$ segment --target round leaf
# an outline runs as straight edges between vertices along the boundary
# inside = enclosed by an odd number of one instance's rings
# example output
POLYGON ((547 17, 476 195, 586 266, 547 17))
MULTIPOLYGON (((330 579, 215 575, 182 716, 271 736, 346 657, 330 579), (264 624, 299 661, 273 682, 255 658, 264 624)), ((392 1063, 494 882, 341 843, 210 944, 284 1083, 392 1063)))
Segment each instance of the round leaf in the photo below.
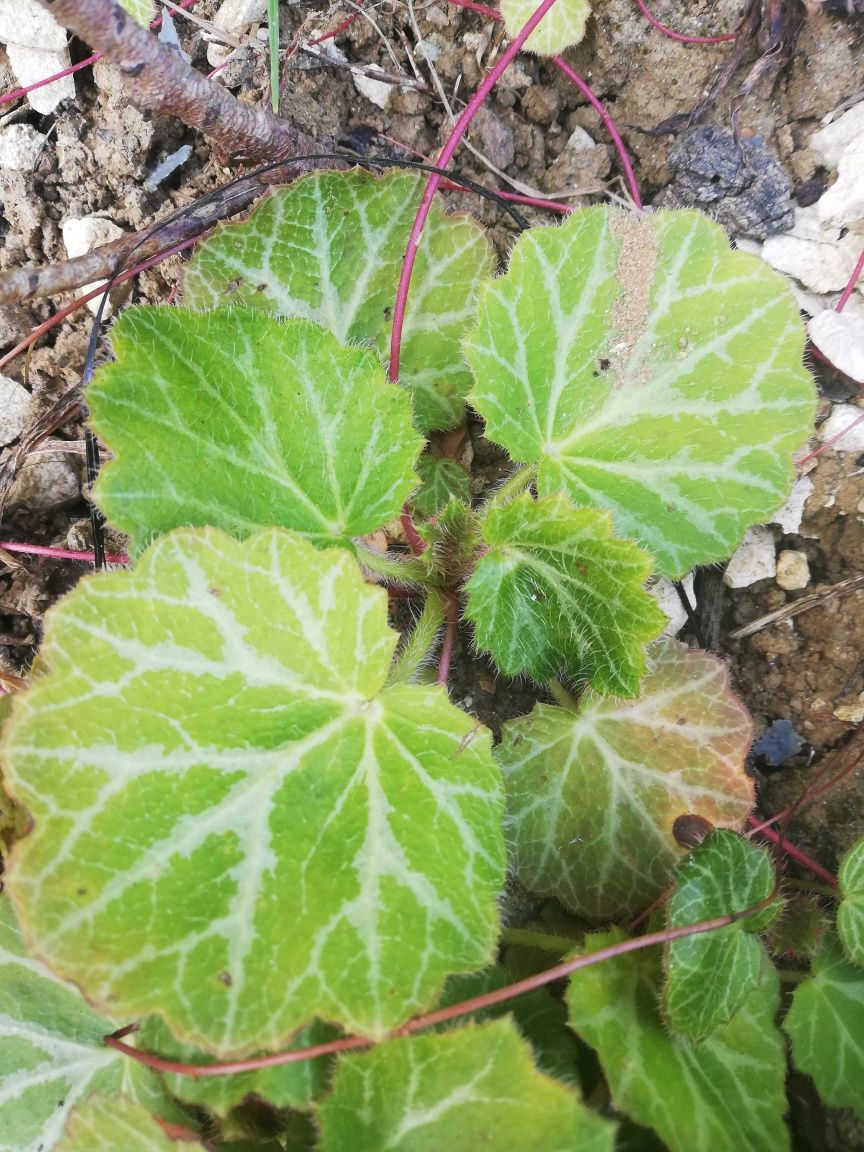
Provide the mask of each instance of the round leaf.
MULTIPOLYGON (((378 179, 360 171, 317 173, 270 193, 242 223, 224 225, 197 247, 184 276, 184 302, 198 310, 232 302, 282 315, 308 318, 330 329, 340 342, 370 342, 383 360, 388 357, 392 314, 407 238, 422 195, 425 176, 397 171, 378 179)), ((459 343, 476 316, 476 287, 494 271, 493 252, 484 232, 469 216, 447 216, 436 201, 430 213, 415 264, 403 330, 400 361, 400 380, 413 394, 417 425, 424 430, 453 427, 461 418, 471 379, 459 343)))
POLYGON ((67 1134, 58 1147, 58 1152, 117 1152, 121 1147, 124 1152, 202 1152, 203 1144, 192 1136, 191 1132, 180 1137, 176 1132, 169 1133, 151 1116, 133 1101, 123 1098, 108 1099, 94 1096, 84 1105, 73 1112, 69 1122, 67 1134))
POLYGON ((617 919, 640 912, 670 885, 681 850, 673 834, 674 819, 683 814, 697 814, 715 825, 739 826, 753 806, 753 785, 743 769, 752 729, 745 707, 730 693, 725 665, 705 653, 685 652, 672 642, 649 649, 654 669, 643 679, 641 696, 635 701, 608 699, 587 691, 576 713, 540 704, 530 715, 506 724, 497 755, 505 774, 508 796, 507 822, 512 866, 521 882, 535 892, 554 895, 577 914, 596 920, 617 919))
POLYGON ((237 535, 277 524, 324 543, 369 533, 395 517, 416 482, 413 465, 423 443, 411 428, 410 404, 405 394, 385 381, 381 368, 369 351, 341 346, 328 332, 306 321, 281 322, 238 307, 200 314, 175 308, 153 307, 126 310, 111 333, 117 360, 103 368, 86 392, 94 428, 117 457, 105 467, 96 488, 97 499, 110 521, 129 534, 139 548, 155 536, 182 526, 216 526, 237 535))
POLYGON ((655 556, 661 574, 673 577, 731 554, 750 524, 765 521, 784 501, 793 480, 792 457, 812 429, 815 397, 812 380, 802 366, 804 330, 796 303, 784 281, 757 257, 730 251, 724 230, 695 211, 660 212, 638 217, 601 206, 574 212, 561 227, 532 229, 515 244, 508 273, 481 288, 479 328, 464 344, 476 383, 470 400, 487 421, 487 433, 517 460, 539 464, 537 485, 541 495, 564 491, 576 502, 613 510, 618 534, 635 540, 655 556))
MULTIPOLYGON (((530 35, 524 45, 525 50, 544 56, 553 56, 578 43, 583 38, 590 9, 587 0, 557 0, 556 4, 543 18, 538 26, 530 35)), ((536 0, 501 0, 500 10, 508 37, 513 38, 518 34, 537 9, 536 0)))
POLYGON ((849 851, 841 864, 838 879, 843 898, 837 913, 837 929, 847 956, 860 967, 864 968, 864 839, 860 839, 849 851))
POLYGON ((452 1152, 472 1152, 485 1147, 505 1152, 612 1152, 615 1128, 586 1109, 572 1089, 536 1071, 529 1047, 510 1018, 439 1034, 414 1036, 390 1041, 369 1053, 340 1058, 332 1092, 319 1107, 322 1135, 321 1152, 452 1152))
POLYGON ((318 551, 300 537, 277 529, 239 543, 214 530, 175 532, 147 551, 136 570, 86 579, 50 615, 43 652, 51 671, 16 699, 6 745, 9 784, 33 814, 36 828, 12 853, 7 879, 35 949, 97 1002, 127 1016, 160 1014, 179 1037, 221 1055, 278 1048, 315 1016, 376 1037, 433 1003, 447 975, 489 962, 497 930, 496 898, 503 880, 500 785, 486 731, 451 704, 440 687, 385 686, 396 636, 386 625, 386 592, 364 584, 355 558, 341 549, 318 551))

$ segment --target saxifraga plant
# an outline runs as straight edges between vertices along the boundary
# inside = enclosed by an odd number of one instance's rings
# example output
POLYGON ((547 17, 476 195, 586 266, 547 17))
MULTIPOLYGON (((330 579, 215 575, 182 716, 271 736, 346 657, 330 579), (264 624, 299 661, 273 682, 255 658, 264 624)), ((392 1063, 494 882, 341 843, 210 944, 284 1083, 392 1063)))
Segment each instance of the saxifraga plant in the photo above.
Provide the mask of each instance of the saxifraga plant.
POLYGON ((0 940, 0 1149, 74 1152, 199 1146, 335 1152, 612 1149, 617 1123, 630 1145, 688 1152, 787 1148, 784 1028, 796 1067, 812 1076, 827 1104, 864 1109, 864 841, 852 849, 841 870, 836 923, 814 894, 784 894, 771 855, 739 834, 755 800, 744 762, 752 727, 719 659, 658 638, 666 622, 645 582, 723 559, 783 502, 815 412, 797 308, 785 284, 756 258, 731 250, 721 229, 694 211, 637 215, 598 206, 522 235, 499 276, 486 235, 473 220, 433 210, 417 258, 402 338, 399 384, 385 378, 394 292, 420 185, 409 173, 375 179, 358 171, 317 175, 270 194, 243 224, 225 226, 200 245, 186 271, 182 307, 129 308, 113 330, 115 356, 87 390, 93 427, 113 454, 94 495, 110 522, 130 535, 133 569, 88 577, 50 613, 39 668, 5 724, 8 852, 0 940), (506 724, 500 741, 449 700, 444 683, 459 613, 502 674, 530 678, 549 702, 506 724), (441 433, 462 423, 467 402, 512 462, 487 490, 447 453, 441 433), (508 985, 547 970, 551 957, 569 966, 565 1003, 540 986, 512 1000, 508 985), (132 1020, 157 1072, 102 1041, 132 1020), (388 608, 412 595, 419 611, 402 635, 388 623, 388 608), (783 999, 776 961, 796 952, 795 995, 783 999), (439 670, 429 666, 444 628, 439 670))

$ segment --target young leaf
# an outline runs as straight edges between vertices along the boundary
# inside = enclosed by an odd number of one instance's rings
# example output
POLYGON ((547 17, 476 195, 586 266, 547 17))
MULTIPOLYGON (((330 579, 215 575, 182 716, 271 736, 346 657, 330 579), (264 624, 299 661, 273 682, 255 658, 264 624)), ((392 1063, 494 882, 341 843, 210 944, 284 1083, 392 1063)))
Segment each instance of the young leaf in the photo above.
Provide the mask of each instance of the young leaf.
POLYGON ((793 995, 792 1006, 782 1025, 791 1039, 793 1063, 798 1069, 812 1077, 824 1102, 831 1107, 850 1107, 864 1119, 864 971, 847 960, 836 937, 827 936, 812 964, 812 977, 799 985, 793 995))
MULTIPOLYGON (((779 909, 776 902, 761 912, 717 931, 675 939, 668 944, 666 954, 667 977, 664 992, 666 1019, 677 1032, 699 1041, 730 1020, 744 999, 758 984, 765 960, 763 945, 753 933, 764 930, 779 909)), ((677 887, 669 903, 669 926, 673 928, 742 911, 768 898, 775 884, 774 868, 768 852, 726 829, 717 829, 678 865, 677 887)))
POLYGON ((515 245, 508 273, 481 288, 479 327, 464 345, 476 381, 470 400, 487 421, 487 433, 517 460, 539 464, 537 483, 540 496, 564 490, 575 502, 613 510, 618 535, 634 539, 656 557, 659 573, 676 578, 698 565, 727 557, 741 540, 747 526, 765 520, 783 501, 793 480, 792 455, 810 433, 814 409, 814 385, 802 365, 804 330, 796 303, 784 281, 757 257, 729 250, 724 230, 695 211, 659 212, 638 217, 600 206, 574 212, 562 226, 530 229, 515 245))
POLYGON ((840 889, 843 896, 837 914, 837 930, 848 958, 860 967, 864 968, 864 839, 860 839, 849 851, 842 862, 838 877, 840 889))
POLYGON ((610 515, 589 509, 575 509, 566 497, 556 496, 536 501, 526 492, 505 505, 491 506, 482 524, 482 536, 489 548, 467 585, 466 617, 474 623, 477 644, 490 652, 497 665, 510 676, 526 673, 543 682, 562 673, 587 679, 597 692, 635 695, 645 666, 643 644, 660 634, 667 620, 643 587, 652 561, 632 543, 614 539, 610 515))
MULTIPOLYGON (((544 56, 553 56, 580 42, 583 37, 590 10, 588 0, 557 0, 556 4, 543 18, 538 26, 530 35, 524 45, 525 50, 544 56)), ((530 0, 501 0, 500 11, 503 18, 507 35, 511 38, 515 37, 536 10, 537 4, 530 0)))
POLYGON ((35 829, 12 854, 7 878, 35 948, 62 974, 77 981, 91 999, 129 1017, 159 1013, 178 1037, 220 1055, 276 1049, 316 1016, 376 1037, 434 1002, 447 974, 488 963, 497 931, 496 898, 503 880, 500 782, 485 729, 451 705, 441 687, 384 686, 397 636, 386 625, 386 592, 364 584, 355 559, 342 549, 318 551, 296 534, 274 529, 239 543, 214 530, 184 531, 160 539, 134 569, 84 580, 50 615, 43 649, 50 672, 16 698, 5 746, 9 785, 34 816, 35 829))
POLYGON ((134 1102, 124 1097, 110 1099, 95 1096, 73 1112, 69 1120, 66 1136, 57 1147, 57 1152, 128 1152, 202 1152, 203 1144, 199 1141, 173 1133, 169 1135, 152 1116, 134 1102))
POLYGON ((405 394, 385 381, 381 368, 369 351, 341 346, 328 331, 306 321, 281 322, 239 307, 201 314, 164 306, 126 310, 111 333, 117 360, 103 368, 87 391, 93 426, 115 455, 100 477, 95 495, 110 521, 130 535, 138 548, 175 527, 210 525, 239 535, 274 525, 289 527, 320 543, 366 534, 395 517, 417 480, 412 467, 423 442, 411 428, 410 404, 405 394))
POLYGON ((392 1040, 368 1053, 340 1058, 332 1092, 319 1106, 323 1152, 439 1152, 472 1152, 486 1147, 505 1152, 612 1152, 615 1127, 586 1109, 572 1089, 536 1071, 528 1046, 509 1017, 479 1026, 471 1025, 438 1035, 422 1035, 392 1040))
POLYGON ((770 952, 777 957, 789 957, 808 960, 819 950, 829 924, 829 919, 817 896, 807 893, 794 892, 789 894, 779 916, 770 927, 767 941, 770 952))
MULTIPOLYGON (((573 973, 567 995, 572 1028, 597 1051, 610 1088, 614 1106, 640 1123, 656 1130, 671 1152, 739 1152, 743 1148, 782 1152, 790 1147, 783 1117, 786 1105, 784 1086, 786 1063, 784 1045, 774 1020, 779 1003, 779 982, 773 966, 764 958, 759 985, 749 993, 732 1019, 698 1044, 668 1033, 657 1008, 662 966, 656 949, 625 955, 573 973)), ((594 951, 625 938, 615 931, 590 937, 588 951, 594 951)))
POLYGON ((37 960, 27 955, 9 897, 0 896, 0 1149, 4 1152, 47 1152, 58 1145, 71 1110, 92 1092, 115 1093, 123 1089, 155 1110, 172 1117, 174 1110, 152 1073, 105 1046, 104 1037, 119 1025, 97 1015, 73 987, 64 985, 37 960))
MULTIPOLYGON (((307 1109, 326 1086, 330 1062, 326 1057, 239 1074, 209 1077, 193 1077, 177 1074, 165 1074, 164 1079, 171 1092, 184 1103, 198 1105, 220 1116, 224 1116, 248 1096, 253 1095, 280 1108, 307 1109)), ((199 1064, 211 1062, 197 1047, 178 1041, 158 1017, 152 1016, 144 1021, 137 1035, 139 1046, 173 1060, 199 1064)), ((316 1021, 296 1035, 289 1047, 300 1049, 333 1039, 337 1033, 332 1027, 316 1021)))
POLYGON ((153 0, 117 0, 121 7, 138 23, 145 26, 149 24, 153 19, 155 14, 155 8, 153 0))
MULTIPOLYGON (((383 359, 387 359, 393 309, 405 245, 422 193, 425 176, 397 171, 377 180, 359 169, 349 172, 321 172, 271 192, 242 224, 226 224, 198 245, 185 273, 184 302, 197 310, 235 302, 284 316, 306 317, 330 329, 341 343, 370 343, 383 359)), ((469 216, 447 216, 436 202, 430 213, 414 267, 401 344, 400 379, 413 393, 417 426, 424 430, 453 427, 461 417, 471 378, 459 342, 476 317, 476 287, 494 271, 493 252, 484 232, 469 216)))
POLYGON ((423 516, 431 517, 440 512, 452 499, 466 504, 470 504, 471 494, 468 472, 452 459, 435 457, 429 453, 424 453, 417 462, 416 471, 422 486, 411 496, 411 502, 415 510, 423 516))
POLYGON ((743 705, 730 693, 726 666, 706 653, 686 652, 670 641, 649 650, 654 668, 643 680, 641 697, 635 701, 608 699, 586 692, 576 713, 540 704, 530 715, 507 723, 496 753, 505 774, 508 796, 507 826, 511 849, 511 864, 520 881, 533 891, 555 896, 577 914, 596 920, 618 919, 641 911, 670 885, 681 850, 673 835, 673 821, 682 814, 698 814, 714 825, 739 826, 753 806, 753 785, 743 769, 752 726, 743 705))

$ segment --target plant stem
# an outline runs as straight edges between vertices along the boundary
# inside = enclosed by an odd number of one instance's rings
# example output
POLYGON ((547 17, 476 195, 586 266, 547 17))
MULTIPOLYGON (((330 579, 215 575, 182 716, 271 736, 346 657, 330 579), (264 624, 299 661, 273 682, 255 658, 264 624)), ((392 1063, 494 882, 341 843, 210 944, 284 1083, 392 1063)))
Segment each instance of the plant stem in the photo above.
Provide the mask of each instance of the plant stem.
POLYGON ((577 702, 556 678, 547 683, 547 689, 558 705, 567 710, 574 713, 579 713, 579 707, 577 702))
POLYGON ((497 490, 485 505, 487 509, 504 505, 508 503, 527 489, 533 482, 536 476, 537 465, 525 465, 512 474, 497 490))
POLYGON ((271 102, 273 113, 278 115, 280 94, 279 75, 279 0, 268 0, 268 26, 271 102))
POLYGON ((383 553, 358 545, 355 550, 358 561, 365 570, 402 584, 428 586, 435 586, 435 581, 429 574, 427 566, 418 560, 405 556, 399 556, 389 553, 383 553))
POLYGON ((459 612, 459 602, 458 595, 452 590, 447 590, 446 627, 442 644, 436 681, 440 685, 446 685, 448 679, 451 659, 458 628, 459 612))
POLYGON ((443 590, 436 588, 430 588, 420 615, 393 663, 387 682, 388 686, 413 682, 418 672, 428 658, 440 631, 448 605, 449 598, 443 590))
POLYGON ((501 942, 537 949, 558 956, 563 956, 575 950, 580 945, 580 941, 530 929, 504 928, 501 933, 501 942))

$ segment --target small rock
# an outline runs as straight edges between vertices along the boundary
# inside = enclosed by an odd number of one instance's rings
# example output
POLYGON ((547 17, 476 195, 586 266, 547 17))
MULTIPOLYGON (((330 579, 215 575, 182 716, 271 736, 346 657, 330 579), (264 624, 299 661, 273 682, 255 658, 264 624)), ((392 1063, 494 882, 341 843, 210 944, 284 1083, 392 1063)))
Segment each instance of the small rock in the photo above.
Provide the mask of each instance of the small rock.
POLYGON ((32 171, 46 141, 46 136, 28 124, 12 124, 0 130, 0 168, 27 171, 32 171))
POLYGON ((355 87, 360 94, 383 111, 388 108, 393 96, 393 85, 364 74, 354 73, 352 77, 355 87))
POLYGON ((507 68, 500 78, 496 88, 506 90, 520 90, 524 88, 529 88, 534 82, 532 75, 522 67, 517 60, 514 64, 507 68))
POLYGON ((809 563, 805 552, 793 550, 783 550, 778 555, 776 565, 776 582, 779 587, 787 591, 799 590, 807 586, 810 581, 809 563))
POLYGON ((846 147, 839 161, 837 179, 818 201, 816 207, 821 220, 840 228, 849 227, 864 219, 864 132, 846 147))
POLYGON ((424 9, 423 14, 426 21, 434 26, 443 27, 449 26, 450 22, 450 14, 437 4, 434 4, 424 9))
POLYGON ((553 88, 547 86, 533 85, 522 98, 522 110, 525 116, 529 121, 544 126, 550 126, 556 118, 558 113, 560 100, 557 91, 553 88))
POLYGON ((797 732, 791 722, 785 719, 781 719, 772 723, 755 742, 752 749, 755 755, 760 756, 772 767, 778 767, 800 751, 805 741, 797 732))
POLYGON ((515 150, 513 133, 509 125, 487 108, 482 106, 474 120, 475 144, 496 168, 505 169, 515 161, 515 150))
POLYGON ((805 505, 814 488, 814 482, 806 475, 797 478, 793 485, 787 503, 771 518, 771 523, 780 526, 784 534, 797 534, 800 530, 805 505))
POLYGON ((29 454, 17 476, 8 496, 8 508, 23 506, 30 510, 46 510, 78 499, 82 491, 77 467, 65 457, 46 452, 29 454))
POLYGON ((767 527, 759 526, 748 529, 742 543, 728 562, 723 578, 727 586, 733 588, 743 588, 762 580, 774 577, 776 570, 776 560, 773 534, 767 527))
POLYGON ((564 148, 578 152, 589 151, 597 147, 597 144, 587 131, 582 127, 577 125, 572 132, 567 141, 564 148))
MULTIPOLYGON (((110 219, 96 214, 84 217, 68 219, 62 223, 61 228, 65 247, 69 257, 74 258, 112 241, 124 234, 122 229, 110 219)), ((96 296, 88 302, 87 307, 93 314, 97 314, 100 304, 100 297, 96 296)), ((86 293, 104 284, 104 280, 83 287, 82 292, 86 293)), ((110 299, 102 315, 111 315, 110 299)))
POLYGON ((864 410, 850 404, 840 404, 834 406, 830 416, 819 428, 819 438, 824 442, 831 440, 836 436, 841 436, 832 446, 833 450, 858 454, 864 451, 864 410))
MULTIPOLYGON (((267 11, 267 0, 224 0, 213 20, 214 27, 236 37, 248 32, 255 23, 264 19, 267 11)), ((219 42, 213 42, 207 48, 207 58, 212 68, 223 63, 232 52, 233 46, 219 42)))
POLYGON ((808 332, 813 343, 836 368, 856 382, 864 384, 864 315, 846 310, 839 313, 832 309, 826 309, 815 316, 808 322, 808 332))
MULTIPOLYGON (((71 58, 67 48, 56 51, 10 44, 6 47, 8 61, 20 85, 26 87, 70 67, 71 58)), ((52 113, 63 99, 75 99, 74 75, 68 75, 27 93, 27 100, 33 109, 43 115, 52 113)))
POLYGON ((842 721, 854 724, 861 723, 864 719, 864 693, 860 693, 857 697, 851 701, 836 707, 833 711, 834 717, 842 721))
POLYGON ((0 0, 0 41, 10 44, 39 49, 43 51, 58 51, 66 48, 69 35, 47 10, 42 7, 34 0, 0 0))
POLYGON ((829 239, 803 238, 792 232, 766 239, 762 249, 762 257, 775 269, 795 278, 808 289, 817 294, 835 292, 844 288, 854 269, 862 244, 861 238, 850 233, 840 239, 829 239))
POLYGON ((4 446, 18 438, 28 425, 31 402, 30 393, 16 381, 0 374, 0 446, 4 446))
POLYGON ((864 134, 864 100, 855 105, 840 117, 814 134, 810 139, 809 146, 819 154, 828 168, 836 169, 847 146, 864 134))
MULTIPOLYGON (((668 618, 668 622, 664 630, 663 635, 675 637, 687 623, 687 615, 677 590, 673 582, 661 576, 648 588, 649 593, 653 596, 661 610, 668 618)), ((696 601, 693 580, 693 573, 686 575, 682 583, 684 590, 691 604, 695 609, 696 601)))

